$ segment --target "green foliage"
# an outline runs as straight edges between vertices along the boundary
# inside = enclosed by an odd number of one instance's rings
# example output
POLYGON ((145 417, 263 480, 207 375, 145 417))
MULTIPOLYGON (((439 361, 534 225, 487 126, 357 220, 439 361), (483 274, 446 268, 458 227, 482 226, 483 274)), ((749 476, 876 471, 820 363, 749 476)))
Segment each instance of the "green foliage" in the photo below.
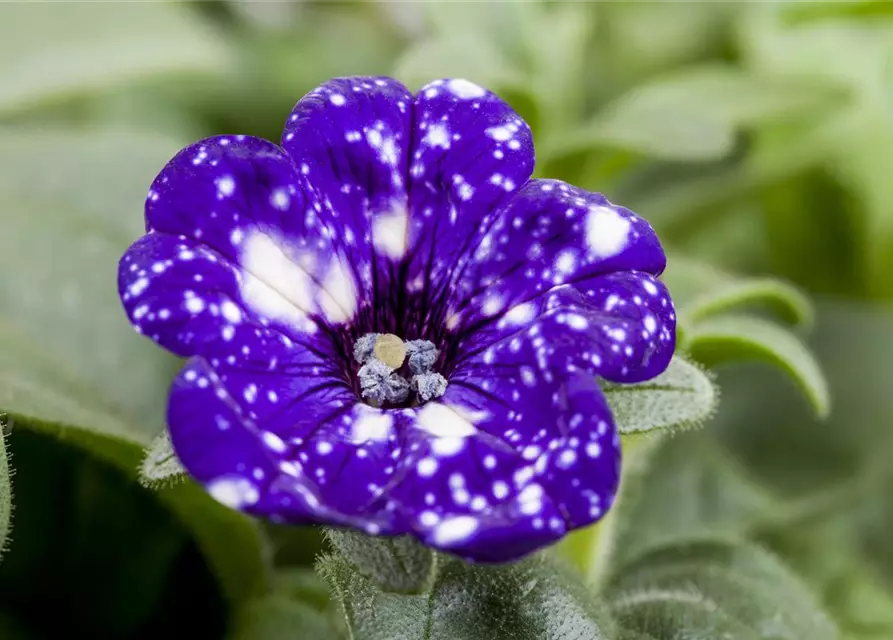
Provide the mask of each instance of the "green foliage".
POLYGON ((768 362, 785 371, 800 387, 813 406, 818 415, 826 416, 830 409, 830 399, 827 385, 819 365, 809 350, 791 334, 777 325, 754 317, 738 316, 727 316, 721 318, 709 319, 695 324, 687 333, 688 347, 695 359, 709 366, 715 366, 730 362, 757 360, 768 362))
POLYGON ((812 597, 795 576, 774 557, 755 546, 712 542, 705 542, 656 551, 631 565, 609 587, 610 609, 622 627, 659 639, 711 639, 725 637, 747 640, 779 639, 796 640, 807 638, 818 640, 833 640, 838 637, 834 626, 820 611, 812 597))
POLYGON ((768 309, 778 319, 791 324, 808 327, 812 324, 813 314, 810 303, 801 291, 783 282, 769 278, 751 278, 726 283, 722 286, 706 291, 684 307, 684 322, 691 323, 725 313, 751 307, 768 309))
POLYGON ((309 637, 324 638, 332 638, 334 633, 331 624, 325 617, 302 602, 284 596, 270 595, 263 599, 251 601, 242 607, 233 623, 233 629, 228 637, 234 640, 277 640, 283 638, 285 632, 297 638, 309 637))
POLYGON ((591 578, 600 581, 624 572, 627 564, 653 550, 698 540, 742 541, 754 524, 776 510, 776 502, 765 490, 745 478, 731 458, 701 433, 693 432, 646 444, 633 451, 624 471, 623 483, 617 506, 611 515, 611 526, 602 542, 611 552, 606 565, 593 567, 599 572, 591 578))
POLYGON ((156 437, 146 451, 145 456, 139 468, 139 478, 141 483, 150 488, 157 488, 181 481, 185 478, 185 470, 173 450, 172 444, 168 433, 165 431, 156 437))
MULTIPOLYGON (((35 430, 80 446, 135 475, 141 451, 163 427, 163 398, 177 362, 135 334, 124 316, 113 283, 117 261, 129 242, 141 233, 140 213, 147 183, 183 143, 134 131, 96 129, 82 132, 9 129, 0 145, 0 203, 5 231, 0 241, 3 271, 17 276, 0 280, 0 379, 0 409, 10 412, 17 429, 35 430)), ((199 487, 189 484, 163 491, 159 497, 193 532, 228 597, 237 599, 266 589, 264 550, 255 524, 211 500, 199 487)))
POLYGON ((162 74, 189 74, 218 72, 231 63, 229 52, 215 33, 185 6, 167 3, 144 3, 128 2, 105 5, 68 3, 56 6, 34 3, 18 3, 4 8, 0 31, 0 113, 37 106, 46 101, 63 99, 72 94, 81 94, 127 83, 162 74))
POLYGON ((389 593, 379 590, 374 583, 357 572, 338 555, 321 558, 318 569, 332 587, 343 608, 353 638, 361 639, 419 638, 460 640, 484 638, 509 639, 597 640, 610 637, 608 624, 603 619, 603 613, 576 577, 546 555, 539 555, 515 564, 497 567, 471 566, 455 559, 441 558, 437 577, 428 593, 408 596, 389 593))
POLYGON ((622 435, 634 435, 660 429, 685 429, 700 425, 710 417, 717 404, 718 392, 709 377, 699 368, 676 355, 665 372, 650 381, 630 385, 602 384, 616 422, 618 430, 622 435))
POLYGON ((355 531, 344 529, 328 529, 326 533, 328 540, 344 559, 352 564, 355 570, 371 581, 383 591, 401 593, 419 593, 429 590, 435 574, 436 560, 432 551, 407 536, 395 538, 372 538, 355 531))

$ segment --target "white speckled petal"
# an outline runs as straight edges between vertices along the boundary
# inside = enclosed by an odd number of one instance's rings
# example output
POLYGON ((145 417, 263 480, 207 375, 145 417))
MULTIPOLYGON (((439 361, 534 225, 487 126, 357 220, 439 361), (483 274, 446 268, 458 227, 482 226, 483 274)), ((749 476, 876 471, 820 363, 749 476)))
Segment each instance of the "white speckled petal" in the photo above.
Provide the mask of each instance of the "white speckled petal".
POLYGON ((666 286, 653 275, 637 271, 622 271, 553 287, 546 292, 512 307, 495 319, 484 318, 468 328, 459 343, 456 364, 458 368, 494 343, 513 337, 529 336, 539 344, 556 343, 575 346, 569 350, 572 365, 613 382, 636 382, 649 379, 659 374, 667 367, 675 349, 675 311, 666 286))
POLYGON ((403 259, 409 251, 409 212, 407 199, 408 149, 411 133, 412 95, 402 84, 390 78, 372 77, 351 77, 330 80, 304 96, 295 106, 286 124, 282 139, 282 145, 334 215, 330 221, 331 241, 350 257, 348 262, 356 279, 374 288, 380 298, 387 298, 389 284, 392 280, 391 265, 403 259))
POLYGON ((490 224, 494 211, 529 180, 534 166, 534 149, 530 128, 511 107, 494 94, 466 80, 446 79, 432 82, 421 89, 415 98, 412 148, 409 169, 412 258, 407 277, 410 289, 424 289, 427 300, 436 300, 447 291, 451 274, 462 266, 469 255, 469 248, 476 234, 490 224))
POLYGON ((532 180, 497 213, 494 224, 477 238, 470 263, 457 280, 450 312, 461 318, 456 327, 466 328, 503 313, 561 284, 572 283, 598 275, 634 270, 659 276, 665 265, 665 257, 655 233, 647 222, 630 211, 612 204, 600 194, 588 192, 555 180, 532 180))
POLYGON ((451 376, 446 394, 437 402, 422 406, 410 435, 401 481, 390 493, 399 513, 416 514, 415 531, 427 543, 479 561, 501 561, 519 556, 559 538, 569 530, 598 520, 612 503, 619 476, 620 453, 611 413, 593 376, 570 365, 572 347, 560 341, 547 345, 524 332, 497 343, 460 366, 451 376))
POLYGON ((386 491, 400 453, 399 418, 359 403, 344 383, 312 375, 313 356, 299 349, 294 361, 285 363, 275 371, 232 370, 226 367, 215 368, 202 358, 192 358, 175 380, 169 401, 168 418, 172 443, 177 454, 192 476, 205 485, 213 496, 232 507, 283 522, 325 522, 361 526, 371 533, 400 533, 386 507, 386 491))

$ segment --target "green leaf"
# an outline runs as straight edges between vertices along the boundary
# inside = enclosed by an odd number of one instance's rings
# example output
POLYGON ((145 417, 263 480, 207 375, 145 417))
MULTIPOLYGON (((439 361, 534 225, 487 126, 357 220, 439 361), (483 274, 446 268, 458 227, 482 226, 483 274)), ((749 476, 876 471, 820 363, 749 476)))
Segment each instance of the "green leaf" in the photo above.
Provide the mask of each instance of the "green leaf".
POLYGON ((160 490, 156 495, 168 508, 191 532, 217 580, 225 598, 232 603, 266 592, 269 587, 269 551, 258 523, 241 513, 219 504, 208 495, 204 488, 192 482, 186 482, 160 490))
POLYGON ((773 323, 758 318, 742 316, 728 316, 705 320, 689 328, 687 336, 690 353, 696 360, 709 367, 717 366, 728 362, 754 360, 765 362, 778 367, 788 374, 802 390, 819 416, 826 416, 830 409, 830 398, 826 381, 816 360, 809 350, 789 331, 773 323))
POLYGON ((147 186, 182 143, 154 134, 120 130, 69 131, 5 129, 0 134, 0 206, 5 229, 0 239, 0 269, 15 276, 0 282, 0 408, 35 422, 78 427, 66 431, 65 437, 79 437, 79 430, 144 446, 161 430, 168 384, 178 362, 149 341, 136 335, 123 313, 114 283, 119 258, 130 243, 143 232, 142 212, 147 186))
POLYGON ((328 586, 323 579, 308 566, 300 566, 296 567, 286 567, 277 570, 273 577, 272 592, 277 594, 286 595, 291 599, 300 601, 320 611, 325 611, 331 607, 330 595, 328 586))
POLYGON ((634 458, 627 463, 617 504, 609 515, 612 520, 604 544, 611 553, 606 557, 610 565, 597 567, 600 572, 599 581, 625 572, 629 564, 650 551, 682 542, 703 538, 733 540, 743 540, 754 524, 779 511, 780 506, 766 491, 749 480, 733 461, 703 432, 691 432, 660 440, 633 451, 634 458))
POLYGON ((231 624, 232 629, 227 636, 229 640, 281 640, 285 638, 316 638, 327 640, 339 637, 328 618, 322 613, 305 603, 291 598, 284 594, 273 594, 262 598, 249 601, 239 608, 231 624))
POLYGON ((166 430, 157 436, 145 453, 145 456, 139 470, 140 483, 149 488, 158 488, 185 480, 185 470, 174 452, 168 432, 166 430))
POLYGON ((358 640, 390 640, 394 638, 426 638, 430 640, 477 640, 481 638, 523 640, 527 639, 596 640, 609 638, 610 626, 605 623, 603 613, 575 575, 561 567, 545 554, 539 554, 514 564, 498 566, 473 566, 454 559, 445 558, 432 590, 426 594, 408 596, 381 592, 372 582, 353 570, 350 564, 335 555, 320 560, 319 570, 332 586, 343 607, 352 636, 358 640))
POLYGON ((795 78, 752 74, 731 67, 708 66, 689 69, 638 86, 609 105, 580 131, 572 132, 558 149, 549 150, 553 154, 570 152, 596 146, 619 147, 664 160, 699 161, 720 159, 731 153, 736 132, 742 128, 775 120, 792 118, 812 109, 834 103, 840 96, 840 90, 835 87, 795 78))
POLYGON ((429 589, 434 578, 436 570, 435 556, 430 549, 422 545, 409 536, 395 537, 373 537, 348 529, 333 529, 326 529, 326 536, 334 548, 364 576, 373 581, 382 591, 401 593, 420 593, 429 589))
POLYGON ((0 419, 0 558, 6 549, 7 540, 11 527, 12 501, 12 489, 8 456, 5 445, 5 435, 1 428, 5 426, 0 419))
POLYGON ((4 6, 0 23, 0 113, 27 108, 48 100, 58 100, 70 94, 87 92, 160 74, 210 72, 226 68, 227 52, 214 32, 183 4, 123 2, 107 4, 87 3, 66 3, 55 6, 37 3, 18 3, 4 6))
POLYGON ((646 382, 626 385, 607 383, 603 387, 619 431, 623 435, 639 434, 662 429, 687 429, 701 424, 715 411, 717 400, 717 391, 709 377, 700 369, 679 356, 675 356, 664 373, 646 382))
POLYGON ((542 152, 546 159, 550 160, 577 152, 597 148, 620 149, 656 159, 693 162, 718 159, 730 154, 734 141, 734 130, 719 118, 710 114, 694 113, 678 105, 654 103, 638 95, 631 95, 627 99, 609 106, 583 127, 554 140, 542 152))
POLYGON ((799 580, 772 555, 756 546, 715 542, 704 542, 656 551, 626 570, 611 583, 606 594, 616 620, 623 628, 663 639, 710 639, 727 637, 739 640, 804 640, 834 640, 838 637, 834 626, 799 580))
POLYGON ((677 253, 668 253, 667 270, 662 274, 661 278, 670 291, 674 304, 679 315, 695 300, 701 296, 711 291, 730 284, 736 280, 733 276, 704 261, 677 253))
MULTIPOLYGON (((42 131, 6 128, 0 135, 0 207, 5 231, 0 235, 0 270, 16 276, 0 279, 0 410, 8 411, 19 428, 38 431, 77 445, 135 475, 142 451, 163 428, 167 390, 178 361, 132 330, 122 310, 114 283, 118 259, 130 243, 142 233, 142 212, 146 189, 156 174, 183 143, 162 136, 130 130, 42 131)), ((258 526, 249 519, 218 504, 192 482, 160 492, 159 497, 191 530, 228 599, 237 600, 266 590, 266 556, 258 526)))
POLYGON ((693 323, 709 317, 754 307, 770 309, 777 318, 794 325, 810 326, 814 317, 809 299, 796 288, 781 281, 771 278, 754 278, 735 281, 700 295, 680 310, 680 314, 684 314, 686 323, 693 323))

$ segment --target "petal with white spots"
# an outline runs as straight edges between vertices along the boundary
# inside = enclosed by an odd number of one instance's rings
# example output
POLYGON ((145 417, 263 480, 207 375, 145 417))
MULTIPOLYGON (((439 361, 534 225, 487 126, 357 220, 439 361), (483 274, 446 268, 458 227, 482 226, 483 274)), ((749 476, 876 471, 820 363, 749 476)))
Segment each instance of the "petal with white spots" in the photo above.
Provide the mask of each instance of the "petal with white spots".
POLYGON ((415 98, 412 147, 409 162, 409 196, 412 256, 408 279, 423 273, 427 282, 429 299, 435 299, 449 282, 451 273, 461 268, 469 246, 479 229, 488 225, 495 211, 530 179, 534 165, 534 151, 531 131, 526 123, 509 105, 492 93, 466 80, 447 79, 434 81, 421 89, 415 98))
POLYGON ((399 430, 394 418, 358 403, 350 389, 334 380, 298 373, 313 368, 299 356, 296 362, 286 363, 281 372, 253 372, 248 369, 214 368, 203 358, 192 358, 176 378, 169 398, 168 419, 172 443, 178 456, 190 474, 205 486, 213 497, 232 507, 277 521, 297 523, 324 522, 361 526, 373 533, 398 533, 402 531, 387 507, 387 492, 400 452, 399 430))
POLYGON ((598 520, 613 501, 619 478, 619 446, 610 412, 593 375, 569 366, 571 344, 547 344, 523 333, 498 342, 455 369, 444 397, 419 409, 414 425, 409 431, 400 473, 402 479, 390 492, 397 513, 409 519, 415 534, 426 543, 478 561, 495 562, 515 558, 558 539, 569 530, 598 520))
POLYGON ((455 311, 462 312, 464 327, 479 322, 482 317, 490 316, 494 297, 498 297, 502 308, 509 309, 530 300, 556 286, 614 272, 635 270, 658 276, 665 266, 665 256, 656 235, 648 222, 628 210, 610 203, 603 195, 576 188, 556 180, 532 180, 495 214, 495 223, 476 238, 471 263, 458 280, 453 294, 455 311))
POLYGON ((377 77, 351 77, 331 80, 311 91, 296 104, 286 124, 281 143, 302 172, 312 184, 327 208, 334 212, 331 227, 332 242, 350 256, 349 262, 358 280, 372 282, 374 272, 379 290, 384 295, 389 282, 388 263, 401 260, 408 252, 408 231, 407 174, 413 99, 411 93, 395 79, 377 77))
POLYGON ((675 348, 676 328, 675 310, 665 285, 653 275, 637 271, 622 271, 585 279, 570 285, 558 285, 530 300, 514 306, 495 320, 484 318, 475 326, 467 328, 467 332, 458 342, 455 366, 458 368, 494 343, 511 338, 530 338, 541 344, 556 343, 575 346, 565 350, 571 357, 569 364, 611 381, 626 383, 648 380, 666 370, 675 348))

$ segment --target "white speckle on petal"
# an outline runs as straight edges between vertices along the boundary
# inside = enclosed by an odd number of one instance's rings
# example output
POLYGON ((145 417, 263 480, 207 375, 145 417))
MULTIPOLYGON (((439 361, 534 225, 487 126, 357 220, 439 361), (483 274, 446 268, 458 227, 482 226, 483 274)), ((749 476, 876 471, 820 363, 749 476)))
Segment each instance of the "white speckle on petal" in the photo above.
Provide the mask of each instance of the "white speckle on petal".
POLYGON ((402 258, 406 253, 408 242, 408 214, 405 204, 395 202, 390 211, 376 215, 373 220, 372 231, 373 244, 377 252, 384 254, 395 260, 402 258))
POLYGON ((489 294, 482 305, 482 311, 485 316, 493 316, 503 309, 504 302, 502 297, 497 294, 489 294))
POLYGON ((523 325, 529 322, 534 318, 536 311, 536 305, 529 302, 514 306, 503 317, 506 322, 515 325, 523 325))
POLYGON ((264 431, 262 434, 262 439, 268 448, 278 453, 284 453, 287 449, 287 444, 277 435, 269 431, 264 431))
POLYGON ((206 487, 210 495, 219 502, 232 509, 238 509, 256 504, 259 498, 259 493, 255 485, 247 479, 239 476, 221 476, 210 482, 206 487))
POLYGON ((432 539, 435 544, 440 546, 447 547, 464 541, 476 531, 478 527, 478 520, 471 516, 462 515, 447 518, 438 523, 433 529, 433 534, 432 539))
POLYGON ((225 319, 232 323, 237 323, 241 321, 241 312, 237 305, 228 300, 222 303, 221 308, 222 313, 225 319))
POLYGON ((220 178, 215 182, 220 195, 225 197, 230 196, 234 193, 235 187, 235 182, 233 178, 227 175, 220 178))
POLYGON ((443 438, 460 438, 467 437, 477 434, 477 429, 462 413, 453 406, 438 402, 429 402, 422 407, 418 414, 416 425, 436 437, 443 438))
POLYGON ((486 134, 493 139, 499 141, 507 141, 512 137, 513 133, 511 129, 505 126, 498 126, 486 129, 486 134))
POLYGON ((241 262, 244 268, 241 286, 241 293, 245 302, 257 312, 272 319, 299 322, 306 318, 306 313, 311 309, 314 287, 310 276, 298 263, 287 255, 285 244, 261 232, 253 231, 245 241, 241 255, 241 262))
POLYGON ((621 252, 627 246, 631 225, 630 221, 609 207, 600 206, 590 209, 586 222, 586 237, 589 248, 598 258, 610 258, 621 252))
POLYGON ((270 197, 270 202, 273 207, 284 212, 288 207, 290 202, 290 197, 287 191, 281 187, 273 190, 270 197))
POLYGON ((449 131, 442 125, 433 125, 429 127, 424 139, 427 144, 432 147, 438 147, 446 149, 450 147, 449 131))
POLYGON ((437 469, 438 465, 437 461, 433 458, 428 458, 426 457, 419 461, 417 468, 419 475, 423 477, 429 477, 433 476, 437 469))
POLYGON ((332 262, 326 275, 320 291, 319 304, 323 313, 332 324, 340 324, 352 319, 357 309, 358 300, 355 280, 348 265, 341 259, 336 257, 332 262))
POLYGON ((467 80, 461 79, 451 79, 447 84, 448 90, 457 97, 461 99, 471 99, 483 97, 487 93, 483 88, 467 80))
POLYGON ((360 414, 354 418, 352 425, 351 438, 354 443, 362 443, 372 441, 386 441, 391 433, 393 418, 386 412, 380 411, 363 404, 358 404, 356 411, 360 414))
POLYGON ((204 310, 205 306, 203 300, 197 297, 191 297, 186 299, 185 305, 187 310, 191 313, 195 314, 199 313, 204 310))

